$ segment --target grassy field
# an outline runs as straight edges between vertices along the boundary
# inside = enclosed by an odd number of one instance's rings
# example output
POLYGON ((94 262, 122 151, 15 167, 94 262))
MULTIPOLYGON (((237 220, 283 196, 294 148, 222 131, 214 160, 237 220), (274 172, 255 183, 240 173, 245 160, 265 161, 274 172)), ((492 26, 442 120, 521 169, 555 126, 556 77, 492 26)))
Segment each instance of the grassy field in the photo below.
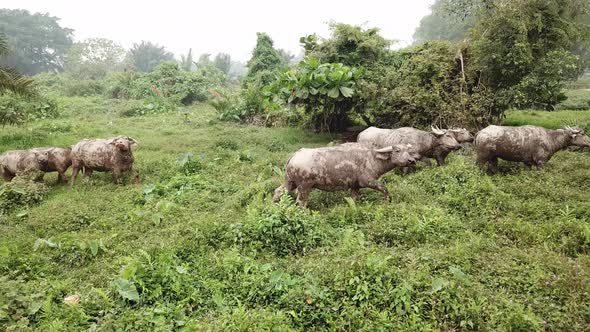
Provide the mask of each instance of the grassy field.
MULTIPOLYGON (((365 190, 361 201, 351 202, 345 193, 312 193, 309 212, 299 209, 287 197, 277 206, 270 202, 271 191, 282 182, 282 165, 297 148, 326 145, 339 137, 315 134, 292 128, 265 128, 217 122, 215 113, 206 106, 194 106, 177 113, 126 118, 117 116, 117 105, 103 99, 79 98, 64 100, 65 117, 32 123, 22 127, 5 127, 0 134, 0 150, 41 146, 68 146, 85 137, 107 137, 124 133, 140 141, 135 164, 142 177, 142 185, 111 185, 109 175, 98 173, 71 189, 56 184, 56 174, 46 175, 46 186, 4 187, 0 194, 2 213, 0 223, 0 331, 102 331, 367 330, 446 330, 562 331, 587 330, 590 325, 590 153, 586 151, 558 152, 543 171, 525 171, 521 165, 501 163, 502 175, 488 177, 475 166, 472 153, 467 150, 450 156, 448 165, 439 169, 420 166, 418 171, 406 176, 393 172, 383 177, 393 199, 386 203, 378 192, 365 190), (82 296, 79 304, 64 304, 64 297, 75 294, 82 296)), ((550 127, 578 123, 588 127, 590 112, 511 112, 505 122, 511 124, 533 123, 550 127)))
POLYGON ((557 129, 566 126, 574 126, 590 131, 590 111, 558 111, 552 112, 527 110, 529 111, 514 110, 508 112, 506 117, 503 122, 504 125, 517 126, 530 124, 552 129, 557 129))

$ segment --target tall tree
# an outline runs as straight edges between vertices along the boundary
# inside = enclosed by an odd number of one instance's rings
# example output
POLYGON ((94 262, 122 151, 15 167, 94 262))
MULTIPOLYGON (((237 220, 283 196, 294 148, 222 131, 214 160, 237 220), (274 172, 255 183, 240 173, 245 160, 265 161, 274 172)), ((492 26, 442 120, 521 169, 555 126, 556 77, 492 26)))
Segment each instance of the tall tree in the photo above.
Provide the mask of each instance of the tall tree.
MULTIPOLYGON (((7 91, 22 95, 29 95, 33 94, 32 83, 33 85, 33 80, 19 73, 15 68, 0 66, 0 95, 7 91)), ((0 59, 10 54, 10 50, 6 36, 0 33, 0 59)))
POLYGON ((186 56, 182 55, 181 56, 181 60, 180 65, 183 70, 187 71, 191 71, 193 66, 193 60, 192 51, 192 47, 188 52, 186 56))
POLYGON ((63 71, 64 59, 67 51, 72 44, 72 38, 73 30, 59 26, 59 18, 40 13, 32 14, 26 10, 20 10, 0 9, 0 33, 4 33, 7 37, 10 46, 13 51, 9 56, 5 57, 1 64, 13 67, 26 74, 31 75, 46 71, 63 71))
POLYGON ((583 73, 583 62, 577 51, 581 54, 587 52, 590 41, 590 26, 582 18, 590 12, 590 3, 586 1, 572 0, 524 0, 518 1, 497 0, 480 15, 472 33, 473 51, 476 68, 481 74, 480 83, 495 93, 503 107, 542 107, 549 110, 565 98, 563 91, 566 81, 574 79, 583 73))
POLYGON ((247 62, 248 72, 245 83, 257 80, 263 85, 268 84, 273 81, 280 68, 285 65, 283 59, 277 50, 273 46, 273 40, 265 33, 257 33, 257 42, 252 54, 252 58, 247 62))
POLYGON ((214 63, 215 67, 216 67, 227 75, 228 75, 230 70, 231 64, 231 58, 229 54, 223 53, 218 53, 214 59, 214 63))
POLYGON ((137 70, 144 72, 150 72, 159 64, 166 61, 173 61, 174 57, 172 53, 166 51, 165 47, 147 41, 143 41, 139 44, 134 44, 133 48, 130 50, 128 55, 131 59, 131 61, 137 70))
POLYGON ((77 78, 84 79, 99 79, 104 78, 109 71, 115 71, 121 67, 125 52, 123 48, 112 40, 101 38, 91 38, 80 42, 74 43, 67 54, 65 66, 66 72, 77 78))
POLYGON ((421 19, 419 26, 415 30, 413 37, 416 44, 434 40, 439 40, 458 41, 462 40, 468 36, 469 30, 474 24, 476 16, 472 9, 463 9, 464 14, 460 17, 452 14, 450 5, 447 0, 437 0, 431 7, 431 13, 421 19))

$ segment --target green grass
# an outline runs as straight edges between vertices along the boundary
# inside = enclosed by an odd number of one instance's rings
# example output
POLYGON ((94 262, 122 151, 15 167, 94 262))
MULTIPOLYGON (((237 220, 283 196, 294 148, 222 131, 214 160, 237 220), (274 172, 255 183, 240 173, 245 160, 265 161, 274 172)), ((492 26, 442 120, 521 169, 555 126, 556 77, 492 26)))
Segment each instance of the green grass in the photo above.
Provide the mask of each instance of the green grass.
POLYGON ((557 110, 590 110, 590 88, 584 88, 580 89, 576 89, 568 90, 565 93, 568 98, 557 106, 557 110))
POLYGON ((525 125, 534 125, 554 129, 560 128, 566 126, 576 126, 590 131, 590 111, 559 111, 551 112, 536 110, 529 110, 525 111, 521 110, 511 110, 506 113, 506 117, 503 122, 504 125, 516 126, 525 125))
MULTIPOLYGON (((501 163, 502 175, 488 177, 476 167, 469 151, 451 155, 447 166, 440 168, 419 167, 418 172, 405 176, 393 172, 382 178, 391 192, 392 203, 384 202, 380 193, 366 190, 358 203, 346 199, 346 193, 313 192, 309 201, 310 211, 298 209, 287 197, 278 206, 270 202, 271 191, 280 184, 283 165, 297 148, 325 145, 338 137, 314 134, 294 128, 265 128, 217 122, 215 113, 207 106, 193 106, 178 113, 122 118, 111 101, 78 98, 65 100, 65 118, 36 122, 23 127, 5 127, 0 134, 1 150, 48 145, 67 146, 85 137, 107 137, 124 133, 140 141, 135 164, 142 177, 142 185, 111 185, 109 175, 96 173, 90 181, 81 181, 72 189, 57 185, 54 173, 45 177, 49 192, 38 205, 18 205, 0 218, 0 329, 21 331, 128 330, 138 331, 201 330, 478 330, 584 330, 590 325, 590 154, 586 151, 559 151, 541 172, 524 170, 520 165, 501 163), (64 296, 81 294, 80 305, 64 304, 64 296), (75 105, 86 105, 91 111, 85 112, 75 105)), ((571 122, 589 123, 588 112, 509 112, 507 124, 535 123, 552 127, 571 122)))

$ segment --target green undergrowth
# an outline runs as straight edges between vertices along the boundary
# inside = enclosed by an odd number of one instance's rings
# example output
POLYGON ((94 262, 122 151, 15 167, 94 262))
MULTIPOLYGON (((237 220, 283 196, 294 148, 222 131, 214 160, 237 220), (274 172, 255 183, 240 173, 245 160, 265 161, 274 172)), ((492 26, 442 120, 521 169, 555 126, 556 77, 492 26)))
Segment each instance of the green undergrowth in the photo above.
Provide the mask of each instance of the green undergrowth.
MULTIPOLYGON (((136 186, 127 178, 122 186, 111 184, 109 174, 95 173, 91 179, 80 181, 72 188, 56 184, 56 174, 46 174, 45 185, 29 189, 15 188, 31 201, 20 205, 0 194, 0 328, 7 331, 126 330, 140 331, 367 330, 433 331, 438 330, 562 331, 586 330, 590 323, 590 155, 587 150, 558 152, 543 171, 527 171, 520 165, 500 162, 500 175, 489 177, 476 167, 472 153, 451 154, 445 167, 418 166, 418 170, 406 176, 394 171, 383 177, 393 199, 386 203, 380 193, 363 189, 361 200, 351 201, 346 193, 312 192, 308 211, 296 207, 292 197, 284 196, 279 204, 270 203, 272 192, 282 181, 283 164, 298 148, 323 146, 339 137, 320 135, 293 128, 267 128, 217 122, 215 112, 207 106, 185 107, 174 113, 120 117, 109 101, 78 97, 63 101, 63 118, 37 121, 23 127, 6 127, 0 134, 1 149, 70 145, 85 137, 131 136, 139 141, 134 162, 143 182, 136 186), (64 303, 65 296, 80 294, 80 304, 64 303), (78 100, 94 112, 88 113, 76 106, 78 100)), ((523 113, 509 112, 507 122, 514 124, 521 122, 559 126, 570 121, 588 122, 588 112, 523 113)))

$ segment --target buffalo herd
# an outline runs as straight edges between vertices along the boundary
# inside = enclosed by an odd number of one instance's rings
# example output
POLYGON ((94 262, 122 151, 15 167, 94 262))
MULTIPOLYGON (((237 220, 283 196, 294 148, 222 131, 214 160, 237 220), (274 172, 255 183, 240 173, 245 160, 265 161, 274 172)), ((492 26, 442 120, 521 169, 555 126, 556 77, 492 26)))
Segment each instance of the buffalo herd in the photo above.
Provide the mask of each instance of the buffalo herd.
MULTIPOLYGON (((432 126, 430 132, 408 127, 393 129, 367 128, 359 134, 355 143, 346 143, 335 146, 308 149, 303 148, 295 152, 287 162, 284 183, 276 189, 273 199, 277 202, 283 194, 297 192, 297 203, 305 207, 311 190, 315 188, 326 191, 349 190, 354 198, 358 197, 360 188, 370 188, 381 192, 387 200, 389 196, 385 186, 378 181, 379 177, 395 168, 401 168, 407 173, 419 160, 430 164, 430 159, 435 159, 439 166, 443 165, 448 154, 461 148, 461 144, 474 143, 478 164, 483 167, 487 164, 487 173, 496 174, 498 159, 522 163, 529 168, 534 165, 539 170, 558 151, 569 146, 590 147, 590 139, 581 129, 569 127, 553 130, 532 126, 509 127, 491 125, 481 130, 474 137, 467 129, 440 129, 432 126)), ((8 151, 0 155, 0 171, 5 181, 11 181, 15 176, 32 173, 39 182, 46 172, 58 172, 58 182, 69 182, 65 172, 71 165, 72 178, 69 184, 73 186, 79 171, 83 171, 84 176, 89 177, 94 171, 111 172, 114 183, 120 183, 122 173, 131 173, 137 184, 140 180, 133 167, 134 157, 131 149, 139 144, 135 139, 125 136, 118 136, 110 139, 84 139, 69 148, 38 148, 8 151)))

